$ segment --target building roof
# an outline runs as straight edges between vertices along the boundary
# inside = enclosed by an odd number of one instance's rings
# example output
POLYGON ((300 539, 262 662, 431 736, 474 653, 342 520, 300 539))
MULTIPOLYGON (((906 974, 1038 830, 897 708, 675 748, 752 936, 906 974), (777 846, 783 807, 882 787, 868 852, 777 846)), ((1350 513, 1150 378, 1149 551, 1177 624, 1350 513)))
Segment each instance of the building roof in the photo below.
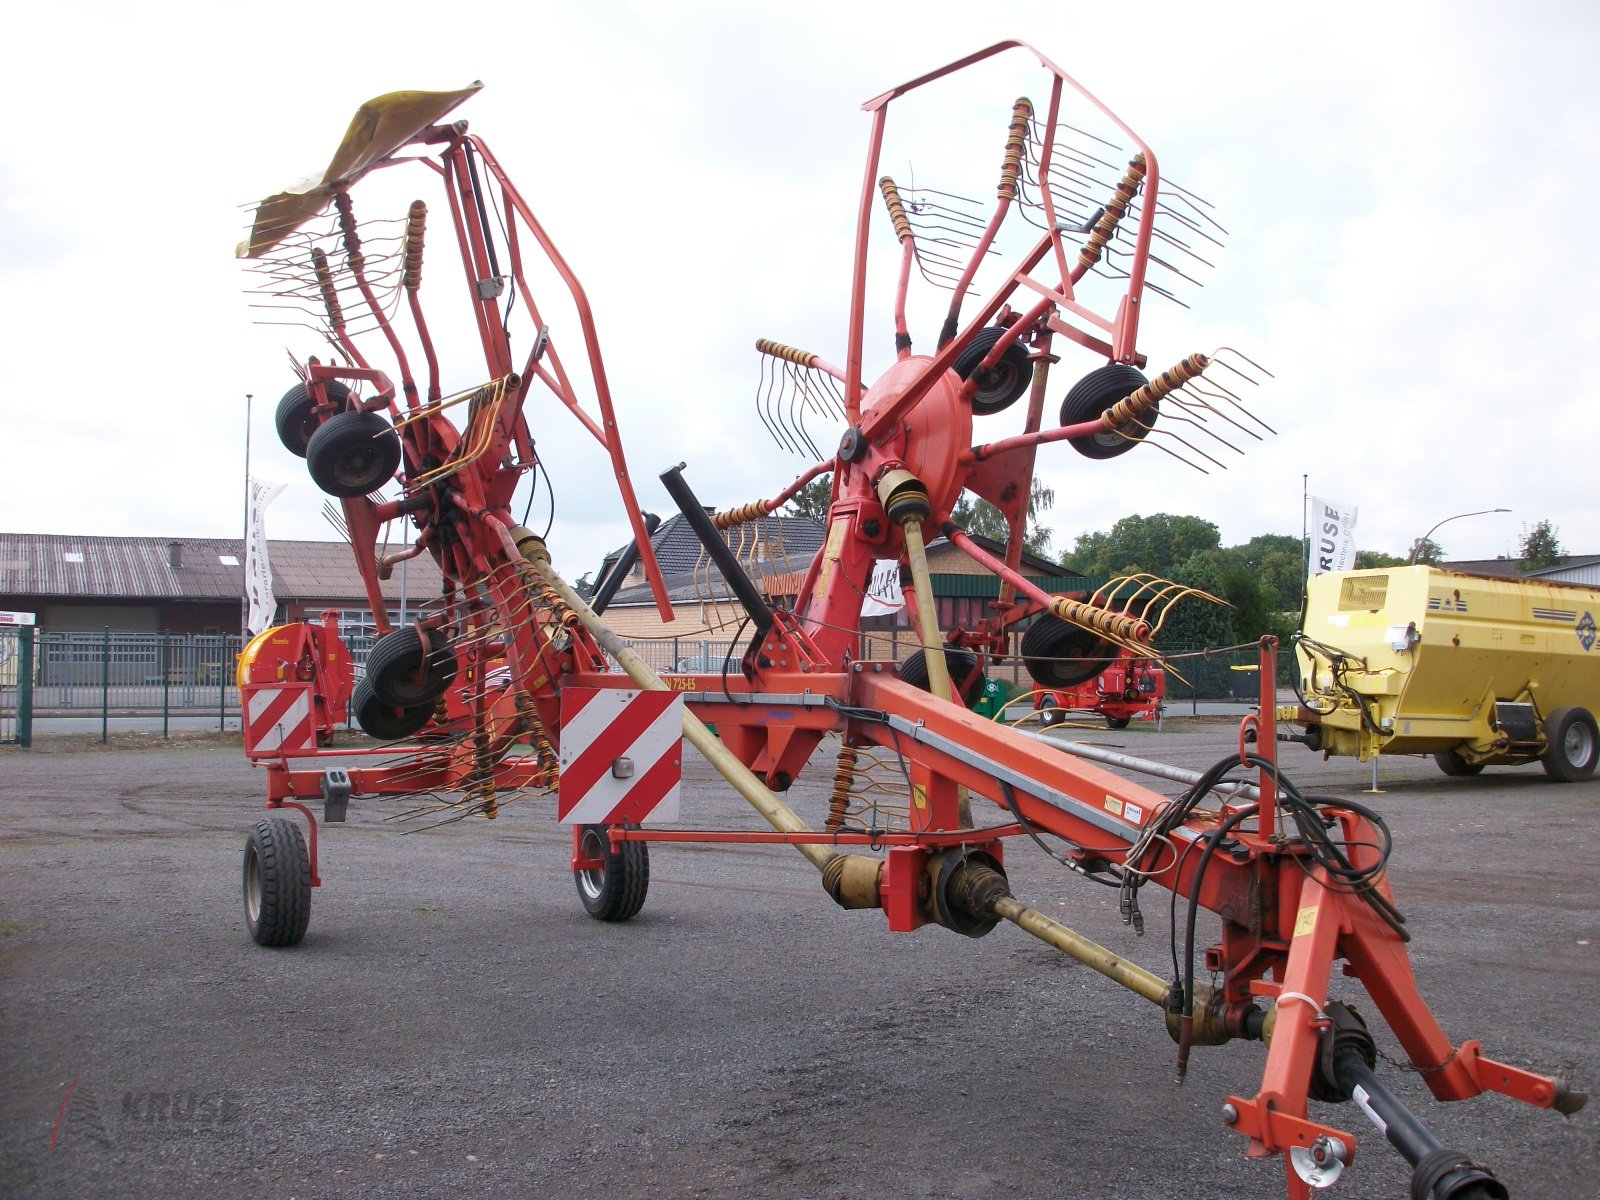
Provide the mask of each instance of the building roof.
MULTIPOLYGON (((823 546, 827 532, 820 523, 808 517, 769 515, 724 531, 723 538, 743 560, 749 558, 751 549, 757 549, 757 561, 802 556, 808 560, 823 546)), ((682 575, 693 571, 701 557, 702 547, 692 528, 681 514, 675 514, 661 523, 651 538, 652 547, 664 577, 682 575)), ((600 579, 622 552, 621 548, 608 553, 595 579, 600 579)))
MULTIPOLYGON (((186 538, 0 533, 0 594, 45 597, 189 601, 238 600, 243 592, 243 539, 186 538)), ((274 579, 274 593, 279 601, 364 599, 365 593, 350 547, 345 541, 268 540, 268 555, 274 579)), ((412 597, 433 597, 443 587, 438 567, 427 554, 408 562, 403 576, 399 568, 381 586, 384 597, 398 601, 403 592, 412 597)))
MULTIPOLYGON (((714 565, 707 564, 696 573, 691 562, 691 569, 664 576, 670 602, 676 605, 696 603, 701 601, 730 600, 734 597, 714 565)), ((791 585, 797 590, 814 556, 814 551, 761 562, 761 573, 754 581, 769 595, 774 594, 775 587, 787 587, 791 585)), ((618 590, 611 603, 611 607, 648 606, 654 605, 654 597, 648 583, 629 585, 618 590)))
MULTIPOLYGON (((652 541, 656 543, 675 521, 676 527, 666 543, 670 557, 662 557, 661 563, 670 601, 677 604, 732 596, 715 565, 701 561, 701 545, 680 515, 661 525, 652 541)), ((769 595, 797 593, 812 561, 826 539, 826 529, 810 518, 784 517, 782 554, 759 559, 755 581, 769 595)), ((1023 574, 1033 583, 1051 592, 1088 591, 1105 581, 1092 580, 1026 551, 1021 562, 1023 574)), ((936 596, 989 598, 998 595, 999 579, 986 572, 977 575, 945 574, 933 569, 930 573, 936 596)), ((779 520, 771 516, 724 534, 748 571, 750 546, 774 546, 776 534, 769 537, 758 531, 779 520), (758 541, 738 541, 739 529, 757 529, 758 541)), ((611 602, 611 607, 645 606, 655 602, 647 583, 634 583, 619 589, 611 602)), ((931 567, 948 554, 966 558, 942 535, 926 546, 931 567)), ((1005 546, 984 536, 973 534, 973 540, 995 557, 1003 556, 1005 546)), ((620 551, 607 556, 607 567, 620 551)))
POLYGON ((1487 560, 1459 560, 1443 562, 1439 565, 1444 569, 1472 575, 1518 578, 1523 577, 1538 577, 1562 571, 1587 567, 1600 564, 1600 556, 1590 555, 1568 555, 1552 566, 1530 570, 1524 570, 1519 559, 1502 556, 1487 560))

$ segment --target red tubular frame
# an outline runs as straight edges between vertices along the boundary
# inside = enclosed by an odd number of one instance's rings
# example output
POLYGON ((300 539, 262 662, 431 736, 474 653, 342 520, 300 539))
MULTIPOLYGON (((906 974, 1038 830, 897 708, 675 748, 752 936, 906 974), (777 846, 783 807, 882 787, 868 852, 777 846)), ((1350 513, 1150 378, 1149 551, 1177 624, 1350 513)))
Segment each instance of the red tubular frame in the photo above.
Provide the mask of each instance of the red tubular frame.
MULTIPOLYGON (((1309 1120, 1307 1103, 1335 964, 1361 983, 1436 1097, 1453 1101, 1491 1090, 1546 1108, 1565 1102, 1561 1083, 1484 1058, 1476 1042, 1453 1045, 1419 994, 1402 937, 1356 892, 1336 886, 1306 845, 1279 824, 1275 721, 1276 642, 1262 639, 1259 713, 1240 725, 1239 760, 1256 769, 1261 798, 1253 811, 1223 802, 1221 817, 1193 812, 1132 863, 1142 833, 1170 809, 1165 796, 902 682, 895 664, 858 661, 861 605, 876 560, 903 554, 907 525, 938 533, 964 487, 1004 504, 1015 532, 1027 503, 1002 491, 1029 480, 1034 446, 1096 431, 1100 422, 1038 432, 1054 333, 1121 363, 1143 362, 1135 340, 1160 179, 1154 154, 1130 129, 1049 60, 1019 42, 1002 42, 868 101, 872 122, 854 253, 844 387, 849 453, 812 468, 769 504, 773 509, 826 469, 835 471, 826 545, 811 564, 793 613, 780 611, 737 673, 668 678, 736 760, 779 792, 802 771, 827 733, 899 756, 911 781, 909 828, 886 831, 798 831, 763 808, 780 832, 610 830, 611 843, 703 841, 884 848, 877 897, 890 929, 903 932, 940 917, 919 880, 932 855, 959 846, 999 864, 1003 839, 1036 830, 1057 837, 1082 859, 1135 868, 1150 882, 1219 915, 1221 931, 1204 960, 1218 977, 1226 1030, 1242 1036, 1268 1000, 1277 1013, 1258 1091, 1228 1101, 1250 1155, 1282 1154, 1332 1136, 1355 1148, 1351 1133, 1309 1120), (1095 313, 1073 296, 1086 267, 1069 265, 1056 221, 961 333, 931 357, 901 356, 870 389, 862 385, 868 235, 890 101, 1011 48, 1035 53, 1052 80, 1042 164, 1049 164, 1062 96, 1068 86, 1115 124, 1143 153, 1146 170, 1127 287, 1112 318, 1095 313), (1025 288, 1030 301, 992 357, 1024 336, 1035 348, 1036 372, 1024 435, 969 448, 972 391, 949 368, 978 331, 1025 288), (976 829, 962 818, 967 796, 996 805, 999 824, 976 829), (1047 257, 1060 274, 1054 286, 1029 277, 1047 257), (1215 852, 1224 831, 1235 829, 1226 851, 1215 852)), ((281 758, 267 763, 269 806, 297 808, 308 820, 314 877, 317 824, 302 801, 321 796, 326 763, 347 768, 353 795, 394 795, 477 786, 503 791, 550 785, 548 744, 528 758, 496 757, 516 741, 559 737, 561 689, 636 687, 636 681, 607 670, 603 633, 550 599, 526 564, 543 561, 542 541, 515 526, 507 507, 518 477, 534 460, 522 406, 535 379, 551 389, 606 449, 663 619, 672 614, 628 473, 590 307, 581 286, 487 147, 455 124, 423 131, 416 143, 443 145, 441 170, 469 283, 488 277, 490 231, 482 228, 468 156, 474 153, 501 187, 512 229, 520 219, 567 288, 583 336, 600 419, 586 414, 555 350, 530 354, 487 454, 461 468, 437 494, 424 486, 397 506, 345 501, 358 561, 381 615, 372 545, 379 520, 434 505, 451 534, 425 538, 451 585, 449 620, 474 637, 438 743, 281 758), (484 691, 487 667, 505 665, 513 685, 494 698, 484 691), (483 649, 491 627, 503 641, 483 649)), ((1002 562, 953 529, 950 539, 1026 599, 971 640, 993 646, 999 624, 1053 601, 1017 571, 1020 550, 1010 545, 1002 562)), ((490 373, 498 382, 512 379, 511 351, 493 300, 476 291, 470 298, 490 373)), ((1378 835, 1362 812, 1324 805, 1356 867, 1376 868, 1378 835)), ((406 424, 408 447, 456 447, 463 441, 435 409, 406 424)), ((517 236, 508 236, 509 274, 527 295, 517 236)), ((574 832, 573 869, 602 869, 574 832)), ((383 378, 377 373, 315 367, 315 378, 383 378)), ((1286 1166, 1289 1195, 1307 1196, 1307 1186, 1286 1166)), ((991 237, 1009 206, 1001 204, 984 237, 991 237)))

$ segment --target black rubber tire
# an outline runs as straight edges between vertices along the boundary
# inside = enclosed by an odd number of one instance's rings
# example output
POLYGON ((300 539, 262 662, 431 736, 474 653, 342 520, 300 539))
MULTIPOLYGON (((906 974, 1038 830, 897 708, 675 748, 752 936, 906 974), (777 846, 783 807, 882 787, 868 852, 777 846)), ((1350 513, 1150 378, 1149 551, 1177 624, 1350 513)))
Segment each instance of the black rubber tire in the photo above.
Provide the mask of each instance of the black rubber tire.
MULTIPOLYGON (((1033 378, 1033 367, 1026 348, 1014 341, 1005 351, 996 366, 981 374, 971 405, 975 415, 991 415, 1007 409, 1028 390, 1033 378)), ((992 326, 980 330, 955 360, 952 368, 964 380, 969 378, 985 356, 1007 330, 992 326)))
POLYGON ((1100 674, 1117 656, 1116 647, 1087 630, 1064 621, 1049 613, 1041 613, 1023 635, 1021 649, 1024 665, 1032 679, 1041 686, 1056 689, 1070 689, 1100 674))
POLYGON ((1434 753, 1433 757, 1436 764, 1445 775, 1453 777, 1469 777, 1481 774, 1485 764, 1469 762, 1462 758, 1453 750, 1434 753))
POLYGON ((383 742, 396 741, 411 737, 428 724, 433 712, 433 704, 411 707, 387 704, 375 695, 369 681, 364 678, 355 685, 350 702, 350 712, 355 723, 370 737, 383 742))
MULTIPOLYGON (((986 675, 977 669, 978 659, 974 653, 961 647, 947 646, 944 650, 946 666, 953 685, 957 687, 964 705, 970 709, 982 695, 987 683, 986 675)), ((926 691, 931 691, 925 653, 919 649, 907 657, 900 667, 900 679, 926 691)))
POLYGON ((1554 710, 1545 721, 1546 751, 1540 760, 1548 776, 1560 782, 1581 782, 1593 776, 1600 758, 1600 730, 1593 715, 1581 707, 1565 707, 1554 710))
POLYGON ((378 700, 400 708, 431 707, 455 679, 458 667, 455 654, 448 645, 434 644, 435 638, 430 637, 430 649, 425 659, 421 635, 414 624, 396 627, 374 645, 367 660, 366 680, 378 700))
POLYGON ((401 461, 402 449, 398 434, 382 414, 347 410, 335 415, 323 423, 310 438, 306 452, 307 468, 318 487, 328 494, 345 498, 364 496, 380 488, 392 478, 401 461))
MULTIPOLYGON (((275 416, 275 427, 281 442, 290 452, 302 458, 306 457, 308 445, 318 426, 314 413, 315 400, 307 386, 300 382, 286 392, 278 404, 275 416)), ((328 380, 323 383, 329 400, 342 407, 348 403, 351 393, 346 385, 336 380, 328 380)))
MULTIPOLYGON (((1097 369, 1084 376, 1069 391, 1060 409, 1060 425, 1064 427, 1095 418, 1148 382, 1143 374, 1131 366, 1115 363, 1097 369)), ((1099 460, 1116 457, 1132 449, 1148 432, 1145 426, 1154 423, 1157 411, 1153 409, 1144 415, 1143 423, 1131 421, 1120 427, 1121 432, 1104 431, 1068 440, 1070 445, 1083 456, 1099 460)))
POLYGON ((243 876, 243 900, 247 930, 258 945, 277 948, 298 945, 303 938, 309 923, 311 900, 311 868, 305 838, 298 823, 282 817, 271 817, 258 822, 248 833, 244 853, 243 876))
POLYGON ((1107 715, 1104 718, 1109 729, 1116 730, 1126 729, 1131 724, 1131 719, 1127 717, 1114 717, 1107 715))
POLYGON ((1059 706, 1054 698, 1048 696, 1041 698, 1038 708, 1040 715, 1041 724, 1048 727, 1062 723, 1065 719, 1066 714, 1059 706))
POLYGON ((586 854, 602 859, 603 867, 597 870, 574 870, 575 885, 586 912, 595 919, 608 922, 626 922, 640 912, 647 898, 649 879, 648 845, 642 842, 625 842, 617 849, 612 848, 604 825, 583 825, 582 832, 586 854))

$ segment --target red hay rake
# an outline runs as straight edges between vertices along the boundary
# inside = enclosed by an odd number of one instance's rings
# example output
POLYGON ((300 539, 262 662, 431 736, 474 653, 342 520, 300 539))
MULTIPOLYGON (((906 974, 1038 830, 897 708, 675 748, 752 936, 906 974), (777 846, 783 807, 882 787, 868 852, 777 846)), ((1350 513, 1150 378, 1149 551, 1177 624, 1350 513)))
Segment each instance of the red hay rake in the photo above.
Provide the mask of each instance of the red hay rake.
POLYGON ((1356 1153, 1354 1134, 1309 1118, 1307 1100, 1356 1100, 1414 1167, 1413 1194, 1441 1200, 1505 1196, 1492 1174, 1439 1143, 1375 1076, 1375 1044, 1354 1006, 1329 995, 1334 964, 1359 984, 1439 1100, 1496 1092, 1571 1114, 1587 1097, 1448 1039, 1418 992, 1405 948, 1409 936, 1384 874, 1390 839, 1380 816, 1355 803, 1304 797, 1276 765, 1276 644, 1261 642, 1261 708, 1241 724, 1237 748, 1174 800, 969 711, 961 700, 1023 625, 1022 657, 1058 684, 1092 678, 1121 656, 1158 657, 1150 640, 1173 603, 1214 599, 1148 575, 1116 581, 1082 600, 1046 593, 1021 574, 1022 531, 1038 447, 1061 440, 1094 461, 1150 444, 1204 471, 1269 429, 1247 412, 1240 393, 1265 373, 1232 351, 1190 355, 1150 378, 1137 335, 1146 301, 1174 299, 1207 270, 1224 234, 1203 201, 1165 180, 1150 146, 1060 69, 1022 44, 1006 41, 868 101, 871 131, 859 207, 843 364, 763 338, 758 414, 780 445, 814 462, 778 494, 709 516, 677 467, 661 479, 749 620, 749 642, 734 671, 661 678, 607 628, 602 614, 637 561, 666 620, 672 614, 623 454, 595 326, 576 278, 484 142, 445 117, 473 92, 390 94, 364 106, 321 181, 262 202, 241 255, 260 271, 259 300, 320 333, 327 359, 307 358, 277 413, 281 438, 339 504, 381 635, 352 693, 332 627, 296 637, 268 630, 242 656, 248 752, 267 772, 269 808, 298 810, 311 833, 281 815, 257 824, 246 849, 245 914, 258 943, 291 946, 304 935, 317 874, 315 798, 336 821, 352 796, 413 796, 428 813, 493 816, 511 798, 555 792, 573 830, 572 866, 584 906, 602 920, 627 920, 644 904, 651 841, 790 843, 819 869, 825 891, 844 908, 879 908, 897 933, 933 923, 974 938, 1009 920, 1154 1004, 1186 1065, 1192 1047, 1250 1038, 1268 1044, 1260 1090, 1227 1099, 1223 1114, 1253 1156, 1284 1155, 1290 1197, 1331 1184, 1356 1153), (529 414, 554 397, 608 456, 636 540, 586 601, 557 573, 546 545, 509 508, 519 480, 541 466, 529 414), (986 202, 883 175, 891 107, 933 85, 977 78, 1024 57, 1038 90, 995 111, 1003 145, 994 197, 986 202), (1150 885, 1175 893, 1185 913, 1174 979, 1144 971, 1019 901, 1006 883, 1004 839, 1051 836, 1064 867, 1118 889, 1125 918, 1142 931, 1141 892, 1150 885), (395 222, 358 220, 351 192, 370 173, 405 166, 441 185, 485 366, 476 380, 447 393, 423 306, 422 272, 430 209, 419 199, 395 222), (826 539, 789 608, 774 607, 723 535, 774 512, 824 473, 832 476, 826 539), (770 833, 641 828, 673 790, 680 731, 772 826, 770 833), (975 627, 940 635, 924 546, 938 534, 1000 580, 999 601, 975 627), (895 561, 922 649, 902 666, 862 659, 861 609, 879 561, 895 561), (407 557, 428 553, 440 564, 445 591, 409 625, 390 627, 378 581, 407 557), (891 247, 893 361, 868 379, 869 266, 891 247), (828 812, 809 822, 779 798, 832 737, 838 744, 828 812), (1012 534, 995 557, 950 521, 964 490, 996 504, 1012 534), (1068 352, 1097 362, 1067 389, 1055 427, 1044 427, 1053 369, 1068 352), (338 751, 322 744, 347 694, 354 720, 386 746, 338 751), (567 323, 548 320, 529 284, 526 252, 558 278, 567 323), (1023 403, 1020 432, 976 440, 974 427, 1023 403), (289 735, 268 714, 299 710, 296 687, 320 723, 289 735), (931 353, 914 350, 919 305, 940 318, 931 353), (399 551, 379 539, 395 521, 410 527, 399 551), (818 422, 843 425, 830 456, 818 422), (1217 933, 1201 937, 1199 911, 1218 914, 1217 933))

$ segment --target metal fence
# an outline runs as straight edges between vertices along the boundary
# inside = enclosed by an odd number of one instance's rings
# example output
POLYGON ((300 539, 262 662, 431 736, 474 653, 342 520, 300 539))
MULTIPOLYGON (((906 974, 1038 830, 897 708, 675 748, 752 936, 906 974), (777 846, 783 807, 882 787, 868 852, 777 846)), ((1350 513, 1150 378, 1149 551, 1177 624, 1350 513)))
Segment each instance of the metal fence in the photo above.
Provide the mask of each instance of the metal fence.
MULTIPOLYGON (((117 718, 125 728, 131 719, 149 729, 158 718, 165 734, 176 717, 188 727, 237 728, 239 705, 235 664, 243 644, 240 636, 127 633, 49 633, 26 627, 0 627, 0 743, 28 744, 30 715, 46 718, 76 717, 76 728, 98 726, 103 738, 117 718)), ((1254 647, 1218 651, 1174 646, 1167 684, 1168 708, 1203 701, 1254 701, 1260 694, 1254 647)), ((661 638, 624 641, 656 671, 716 674, 726 668, 736 674, 745 645, 724 639, 661 638)), ((871 655, 902 660, 918 647, 909 631, 886 631, 872 637, 871 655)), ((990 667, 990 674, 1014 696, 1033 688, 1022 662, 1014 656, 990 667)), ((345 637, 359 678, 374 639, 359 635, 345 637)), ((1287 681, 1292 655, 1280 655, 1280 681, 1287 681)))
POLYGON ((31 745, 32 680, 34 673, 34 647, 35 631, 32 626, 0 626, 0 744, 31 745))

